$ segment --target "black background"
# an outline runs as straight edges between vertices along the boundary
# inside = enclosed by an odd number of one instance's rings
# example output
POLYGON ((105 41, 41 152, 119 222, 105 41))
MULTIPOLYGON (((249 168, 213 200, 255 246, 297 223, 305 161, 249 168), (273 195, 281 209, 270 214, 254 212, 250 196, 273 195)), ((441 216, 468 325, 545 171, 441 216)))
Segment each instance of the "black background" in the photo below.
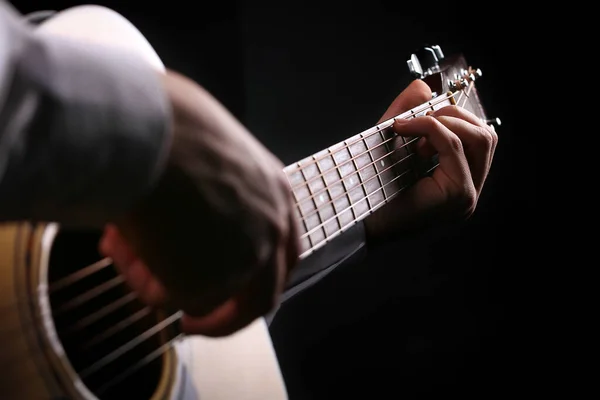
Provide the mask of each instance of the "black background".
MULTIPOLYGON (((411 52, 426 44, 439 44, 447 55, 462 51, 471 65, 484 71, 478 87, 489 116, 501 118, 500 139, 490 176, 474 217, 459 227, 373 250, 363 263, 346 266, 285 305, 270 329, 292 399, 375 398, 434 398, 458 395, 463 398, 495 398, 513 393, 519 383, 527 383, 529 344, 522 313, 523 277, 533 256, 529 244, 534 237, 532 216, 535 194, 533 138, 522 122, 526 99, 513 90, 517 85, 515 71, 521 67, 530 44, 520 39, 523 28, 521 17, 500 5, 486 4, 487 9, 468 3, 437 5, 402 1, 330 2, 293 2, 237 1, 136 3, 112 0, 97 2, 119 11, 144 33, 168 67, 193 77, 221 101, 261 140, 287 164, 374 125, 397 94, 410 82, 405 62, 411 52)), ((44 9, 62 9, 82 2, 25 0, 13 3, 23 13, 44 9)))

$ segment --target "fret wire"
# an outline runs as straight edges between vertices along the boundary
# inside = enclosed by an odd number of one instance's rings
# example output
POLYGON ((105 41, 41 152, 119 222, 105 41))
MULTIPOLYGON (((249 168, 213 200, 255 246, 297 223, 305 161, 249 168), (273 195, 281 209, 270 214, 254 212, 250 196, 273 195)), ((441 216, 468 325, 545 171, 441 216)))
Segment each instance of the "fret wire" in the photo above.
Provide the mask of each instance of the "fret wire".
MULTIPOLYGON (((316 165, 318 170, 322 177, 323 185, 325 186, 330 202, 333 197, 330 190, 329 186, 325 180, 324 171, 321 170, 321 167, 318 162, 315 162, 316 165)), ((338 225, 341 229, 341 220, 340 222, 339 217, 338 215, 337 222, 338 225)), ((334 204, 331 205, 331 206, 335 215, 335 211, 336 212, 334 204)), ((316 156, 313 155, 313 159, 316 159, 316 156)), ((333 155, 332 157, 331 155, 332 159, 333 160, 333 155)), ((335 165, 335 160, 334 162, 335 165)))
MULTIPOLYGON (((352 161, 355 169, 350 175, 357 173, 374 164, 374 161, 380 160, 397 150, 406 147, 420 138, 419 136, 409 140, 403 136, 403 143, 399 148, 388 152, 377 160, 373 160, 374 156, 371 151, 376 148, 384 146, 389 150, 387 143, 395 139, 395 136, 389 139, 385 139, 382 132, 393 125, 394 120, 398 119, 404 116, 416 118, 418 116, 417 111, 420 113, 430 108, 435 111, 434 106, 454 97, 463 91, 458 91, 453 93, 447 93, 445 97, 440 96, 432 101, 427 102, 427 107, 423 105, 410 110, 399 116, 394 117, 376 126, 375 130, 367 134, 364 132, 359 134, 357 139, 350 141, 344 141, 343 146, 335 151, 338 152, 345 149, 349 149, 351 145, 362 140, 365 145, 366 151, 353 156, 351 151, 349 150, 350 159, 338 164, 330 147, 327 154, 319 156, 313 155, 313 163, 316 163, 320 174, 302 183, 307 185, 313 180, 324 176, 324 172, 329 172, 329 170, 323 172, 317 161, 331 155, 338 175, 343 186, 348 192, 348 188, 340 171, 339 167, 344 164, 352 161), (382 138, 382 142, 373 147, 373 149, 369 149, 365 139, 378 133, 382 138), (359 168, 355 160, 356 158, 367 153, 372 161, 366 166, 359 168)), ((384 184, 379 188, 353 204, 348 193, 345 194, 348 196, 350 206, 339 212, 334 208, 335 216, 323 222, 321 217, 322 226, 333 218, 338 218, 338 226, 341 225, 340 215, 350 209, 355 220, 351 223, 346 225, 330 235, 326 235, 325 239, 318 243, 311 243, 311 248, 302 254, 305 255, 310 253, 327 242, 346 228, 362 218, 357 216, 354 208, 362 201, 368 201, 370 210, 362 215, 367 215, 371 213, 382 205, 387 203, 401 191, 413 183, 412 181, 388 197, 387 193, 385 193, 384 187, 390 184, 408 173, 413 172, 418 176, 420 172, 414 168, 410 168, 394 178, 389 182, 384 184), (372 206, 370 197, 380 190, 382 190, 384 195, 384 201, 374 207, 372 206)), ((386 169, 387 170, 405 160, 415 154, 408 149, 408 155, 401 160, 386 169)), ((359 174, 359 185, 361 185, 364 193, 366 194, 366 187, 363 185, 369 180, 363 180, 359 174)), ((380 184, 383 183, 381 174, 386 170, 378 172, 376 167, 375 171, 380 184)), ((321 228, 322 227, 318 226, 313 228, 302 236, 304 237, 321 228)), ((426 173, 430 172, 437 167, 438 164, 429 169, 426 173)), ((313 192, 313 197, 317 194, 323 190, 313 192)), ((325 190, 328 190, 329 197, 331 197, 327 184, 325 190)), ((296 169, 288 172, 294 172, 296 169)), ((317 207, 317 212, 320 212, 317 207)))
MULTIPOLYGON (((367 213, 360 219, 355 219, 351 222, 345 225, 344 227, 330 235, 330 237, 318 243, 310 249, 301 254, 300 254, 299 258, 302 259, 306 257, 311 254, 324 245, 329 241, 338 235, 344 232, 345 230, 374 212, 382 206, 388 203, 399 194, 406 189, 412 185, 408 184, 402 187, 395 192, 390 195, 388 199, 382 202, 367 213)), ((431 168, 431 170, 435 169, 439 164, 438 164, 431 168)), ((401 176, 397 176, 394 180, 399 178, 401 176)), ((389 183, 393 182, 393 180, 390 182, 389 183)), ((381 188, 377 190, 381 190, 381 188)))
MULTIPOLYGON (((388 171, 397 165, 413 156, 415 154, 410 154, 405 157, 393 163, 386 168, 378 172, 376 169, 376 174, 365 181, 364 183, 368 182, 376 177, 380 179, 379 176, 385 172, 388 171)), ((324 206, 330 204, 344 196, 349 196, 349 190, 344 190, 345 193, 343 193, 328 201, 327 203, 323 204, 324 206)), ((313 210, 311 214, 306 215, 306 219, 311 216, 317 211, 313 210)), ((348 203, 352 204, 352 200, 351 202, 349 197, 348 199, 348 203)), ((333 184, 341 182, 337 181, 333 184)), ((386 157, 385 155, 380 158, 386 157)), ((383 183, 382 186, 386 186, 383 183)), ((346 186, 343 187, 346 189, 346 186)))
MULTIPOLYGON (((365 138, 371 137, 376 134, 380 134, 384 131, 392 126, 393 122, 381 128, 380 125, 377 125, 377 129, 370 134, 365 136, 361 133, 360 135, 365 138)), ((317 175, 309 180, 302 183, 292 188, 295 189, 308 184, 314 179, 318 179, 321 175, 317 175)), ((340 166, 353 160, 365 154, 367 152, 363 152, 354 156, 340 164, 340 166)), ((391 137, 393 138, 386 139, 381 143, 371 149, 371 151, 393 140, 396 137, 391 137)), ((348 145, 344 145, 339 149, 342 150, 359 141, 360 139, 352 142, 348 145)), ((400 118, 401 117, 396 117, 384 122, 381 124, 386 124, 393 120, 400 118)), ((313 163, 324 158, 320 157, 313 156, 314 160, 313 163)), ((298 171, 298 169, 291 171, 287 171, 287 173, 294 173, 298 171)), ((385 146, 389 150, 389 146, 385 146)), ((416 114, 411 116, 416 117, 416 114)), ((410 116, 404 118, 408 119, 410 116)), ((406 140, 403 141, 406 143, 406 140)))
MULTIPOLYGON (((408 149, 408 145, 419 139, 412 139, 411 141, 407 141, 406 137, 400 136, 402 140, 402 145, 398 147, 398 150, 407 148, 406 149, 408 155, 401 160, 404 160, 412 155, 408 149)), ((391 155, 397 150, 394 148, 390 148, 390 143, 393 147, 393 144, 389 140, 385 142, 385 149, 389 152, 386 154, 391 155)), ((392 173, 396 174, 396 169, 398 169, 393 167, 399 163, 393 163, 390 167, 392 169, 392 173)), ((384 131, 380 132, 380 134, 384 138, 384 131)), ((413 160, 408 161, 413 165, 413 160)), ((397 135, 390 139, 395 139, 397 135)))
MULTIPOLYGON (((300 202, 304 200, 298 200, 297 193, 296 195, 295 190, 292 189, 292 193, 296 201, 296 206, 305 229, 308 233, 309 229, 308 224, 301 206, 300 207, 300 202)), ((313 247, 313 245, 311 236, 310 235, 308 236, 309 246, 313 247)), ((306 179, 303 173, 300 174, 305 181, 306 179)), ((288 183, 289 181, 289 175, 288 177, 288 183)), ((299 163, 296 164, 300 165, 299 163)), ((291 182, 290 185, 291 187, 291 182)))
MULTIPOLYGON (((411 166, 412 164, 415 179, 418 179, 418 167, 416 158, 411 160, 411 166)), ((404 142, 406 142, 406 138, 404 136, 403 138, 404 142)), ((416 119, 417 115, 416 115, 411 116, 416 119)))
MULTIPOLYGON (((392 154, 396 151, 403 148, 405 146, 412 143, 412 142, 421 139, 417 138, 387 153, 361 168, 360 170, 369 167, 375 163, 392 154)), ((334 184, 341 182, 344 184, 344 188, 346 193, 343 195, 349 195, 347 188, 344 183, 340 172, 338 168, 338 174, 341 179, 335 182, 331 182, 334 184)), ((390 169, 394 164, 390 166, 379 172, 384 172, 390 169)), ((360 171, 355 171, 345 176, 347 177, 356 173, 360 171)), ((403 161, 407 158, 411 156, 412 154, 400 160, 403 161)), ((371 176, 366 182, 374 178, 371 176)), ((341 198, 338 195, 335 199, 341 198)), ((316 192, 315 195, 320 193, 321 192, 316 192)), ((312 214, 308 214, 307 217, 311 215, 312 214)), ((350 197, 349 202, 351 203, 350 197)), ((307 200, 303 199, 302 201, 307 200)), ((334 162, 335 164, 335 159, 334 162)), ((329 203, 324 203, 327 204, 329 203)))
MULTIPOLYGON (((348 210, 354 208, 354 206, 364 200, 378 191, 384 189, 384 187, 390 184, 404 175, 409 172, 412 172, 412 168, 398 175, 387 183, 382 187, 374 191, 366 197, 360 200, 354 204, 351 203, 350 206, 341 211, 339 214, 348 210)), ((302 238, 320 228, 321 227, 314 227, 308 232, 300 236, 302 238)), ((396 163, 392 164, 389 168, 393 167, 393 166, 402 161, 410 157, 411 156, 408 156, 400 160, 396 163)), ((355 219, 357 218, 355 214, 355 219)))
MULTIPOLYGON (((331 235, 327 240, 323 240, 303 253, 299 257, 300 259, 304 258, 317 250, 324 245, 329 241, 337 236, 356 223, 363 219, 361 218, 359 219, 355 219, 347 224, 342 228, 331 235)), ((370 215, 382 206, 389 203, 393 198, 410 185, 406 185, 394 193, 386 200, 380 203, 362 217, 364 218, 370 215)))
POLYGON ((328 151, 328 155, 330 155, 336 171, 338 176, 339 176, 340 180, 336 181, 338 182, 342 181, 343 192, 340 196, 336 196, 336 198, 330 198, 330 201, 334 209, 334 213, 335 213, 337 218, 340 225, 341 226, 340 216, 337 212, 334 201, 343 196, 347 196, 349 204, 351 204, 351 203, 348 192, 344 189, 346 189, 344 184, 343 183, 343 178, 340 171, 336 161, 335 158, 334 154, 331 150, 331 147, 326 150, 328 151))
MULTIPOLYGON (((318 206, 312 189, 310 185, 306 185, 308 191, 311 199, 315 208, 316 213, 318 217, 320 224, 319 226, 322 226, 324 237, 327 237, 327 233, 323 221, 322 217, 319 211, 319 206, 318 206)), ((305 180, 307 181, 308 179, 305 174, 305 167, 301 167, 301 173, 305 180)), ((311 215, 314 214, 313 212, 311 215)))
MULTIPOLYGON (((359 156, 366 154, 364 153, 369 153, 369 152, 368 148, 365 152, 361 153, 354 157, 350 148, 350 146, 348 146, 348 152, 351 158, 352 156, 352 162, 358 178, 359 185, 362 189, 363 194, 364 193, 365 198, 367 198, 367 207, 371 209, 371 205, 370 201, 367 196, 366 186, 364 184, 360 171, 366 169, 367 166, 364 167, 360 169, 359 168, 356 162, 356 158, 359 156)), ((359 141, 354 142, 358 144, 359 141)))
MULTIPOLYGON (((341 179, 334 183, 337 183, 341 181, 341 183, 344 189, 345 195, 347 196, 349 205, 352 205, 352 201, 349 190, 348 189, 340 170, 336 160, 335 157, 335 153, 333 153, 332 157, 333 161, 336 166, 336 170, 341 179)), ((355 208, 351 207, 351 211, 354 219, 355 217, 356 219, 356 214, 354 209, 355 208)), ((346 150, 347 148, 343 146, 341 150, 346 150)), ((347 175, 348 176, 354 174, 356 171, 353 172, 347 175)), ((351 155, 348 149, 349 156, 350 155, 351 157, 351 155)))
MULTIPOLYGON (((408 117, 409 116, 404 114, 409 114, 409 112, 413 112, 413 110, 419 109, 418 113, 425 110, 429 107, 425 107, 422 103, 422 105, 416 107, 399 115, 398 115, 380 123, 379 125, 386 125, 383 129, 387 128, 393 124, 394 120, 408 117)), ((441 103, 452 98, 462 91, 457 91, 453 93, 448 93, 439 96, 434 99, 436 105, 441 103)), ((369 137, 378 133, 378 131, 374 131, 365 137, 369 137)), ((300 169, 296 169, 287 172, 292 173, 296 172, 300 169)), ((322 156, 316 159, 321 161, 322 156)), ((350 145, 356 142, 361 139, 359 139, 354 142, 350 143, 350 145)))
MULTIPOLYGON (((387 143, 386 139, 383 133, 384 132, 383 128, 382 130, 379 130, 379 135, 382 140, 382 144, 387 143)), ((380 174, 377 174, 381 186, 384 186, 383 181, 381 178, 380 174)), ((382 192, 384 197, 384 200, 387 200, 387 193, 384 189, 382 192)), ((385 145, 386 150, 389 152, 389 149, 387 145, 385 145)), ((373 160, 374 163, 377 161, 373 160)), ((390 138, 393 139, 394 139, 394 137, 390 138)), ((376 146, 377 147, 380 145, 376 146)))
MULTIPOLYGON (((393 138, 388 139, 369 150, 366 151, 356 155, 357 156, 353 156, 349 153, 351 157, 347 160, 341 163, 336 165, 338 167, 344 165, 349 162, 365 154, 382 146, 386 143, 390 141, 394 140, 395 137, 391 137, 393 138)), ((306 182, 299 185, 292 187, 292 189, 296 189, 309 183, 310 182, 306 182)), ((311 181, 318 178, 322 176, 321 174, 312 178, 311 181)), ((342 146, 339 150, 343 150, 348 148, 346 146, 342 146)), ((330 148, 326 149, 331 152, 330 148)), ((298 171, 294 171, 293 170, 292 174, 298 171)), ((385 148, 389 150, 388 146, 385 148)), ((287 174, 291 172, 287 171, 287 174)), ((399 147, 398 149, 399 149, 403 147, 399 147)), ((315 193, 319 194, 320 192, 315 193)), ((354 174, 355 172, 351 173, 354 174)), ((386 129, 388 128, 383 128, 386 129)), ((329 171, 324 171, 327 172, 329 171)))

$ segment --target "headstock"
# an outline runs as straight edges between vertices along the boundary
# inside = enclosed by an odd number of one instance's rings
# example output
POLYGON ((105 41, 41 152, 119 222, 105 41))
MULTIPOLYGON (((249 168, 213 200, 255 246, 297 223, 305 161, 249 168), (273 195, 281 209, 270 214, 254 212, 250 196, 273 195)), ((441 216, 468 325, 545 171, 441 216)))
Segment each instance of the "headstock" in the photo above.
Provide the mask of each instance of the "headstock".
POLYGON ((468 65, 463 55, 445 56, 439 45, 425 47, 412 54, 407 63, 410 72, 413 77, 421 79, 429 85, 435 96, 447 92, 455 93, 455 103, 476 115, 487 123, 499 126, 501 122, 499 118, 488 118, 481 102, 475 85, 476 81, 482 77, 482 71, 468 65))

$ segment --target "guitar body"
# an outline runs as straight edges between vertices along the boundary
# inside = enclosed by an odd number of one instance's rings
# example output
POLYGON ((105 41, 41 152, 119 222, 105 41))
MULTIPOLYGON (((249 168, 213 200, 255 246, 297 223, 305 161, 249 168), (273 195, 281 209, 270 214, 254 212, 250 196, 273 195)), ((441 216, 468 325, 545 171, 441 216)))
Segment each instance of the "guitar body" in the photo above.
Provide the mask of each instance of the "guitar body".
MULTIPOLYGON (((97 253, 99 232, 69 231, 56 224, 0 224, 0 308, 2 315, 0 326, 1 352, 0 397, 10 399, 88 399, 275 400, 286 399, 287 395, 266 324, 262 318, 234 335, 217 339, 181 336, 178 327, 179 312, 153 310, 140 302, 111 265, 111 261, 97 253)), ((299 205, 303 258, 326 244, 335 236, 387 203, 411 184, 438 165, 435 157, 422 165, 413 158, 417 138, 401 138, 403 145, 393 148, 391 141, 396 139, 390 119, 284 169, 299 205)), ((37 27, 41 35, 59 35, 85 42, 120 47, 140 56, 159 71, 165 69, 159 57, 143 35, 128 21, 116 12, 100 6, 79 6, 57 13, 37 27)), ((470 68, 462 57, 445 58, 440 54, 441 63, 422 63, 414 56, 408 65, 420 74, 437 95, 429 101, 394 118, 413 118, 451 104, 464 107, 487 122, 474 82, 481 72, 470 68)))
MULTIPOLYGON (((260 318, 243 330, 226 338, 182 337, 176 332, 177 318, 150 309, 139 302, 110 264, 97 251, 99 233, 66 231, 56 224, 25 223, 0 225, 0 309, 2 313, 0 364, 3 371, 0 377, 0 397, 8 399, 241 399, 286 399, 287 395, 265 322, 260 318)), ((127 20, 112 10, 97 6, 78 6, 56 14, 38 27, 42 34, 61 35, 79 40, 123 47, 145 59, 158 70, 164 71, 164 66, 155 51, 139 31, 127 20)))

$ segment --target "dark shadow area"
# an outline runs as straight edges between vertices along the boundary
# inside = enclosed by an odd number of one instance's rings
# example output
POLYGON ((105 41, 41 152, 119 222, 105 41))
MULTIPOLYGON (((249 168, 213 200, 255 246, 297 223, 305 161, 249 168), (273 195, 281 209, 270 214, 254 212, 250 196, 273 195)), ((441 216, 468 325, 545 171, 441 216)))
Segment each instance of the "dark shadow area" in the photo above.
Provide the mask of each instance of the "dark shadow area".
MULTIPOLYGON (((477 87, 489 116, 502 119, 494 163, 475 215, 464 224, 372 250, 362 262, 342 267, 305 292, 283 305, 270 329, 292 400, 362 398, 376 399, 499 398, 513 393, 525 381, 527 368, 531 365, 527 329, 523 321, 525 273, 533 257, 535 181, 533 135, 525 126, 527 97, 516 92, 515 70, 521 68, 529 43, 510 39, 520 34, 525 18, 498 7, 492 15, 469 3, 436 7, 408 2, 370 1, 355 5, 339 2, 276 2, 254 1, 189 3, 174 1, 153 4, 112 1, 98 1, 124 14, 144 33, 168 66, 194 78, 225 104, 253 133, 287 164, 302 158, 374 125, 395 97, 411 81, 405 62, 413 51, 426 44, 439 44, 446 54, 463 53, 470 64, 484 73, 477 87)), ((22 12, 48 8, 63 8, 79 2, 22 0, 17 5, 22 12)))

